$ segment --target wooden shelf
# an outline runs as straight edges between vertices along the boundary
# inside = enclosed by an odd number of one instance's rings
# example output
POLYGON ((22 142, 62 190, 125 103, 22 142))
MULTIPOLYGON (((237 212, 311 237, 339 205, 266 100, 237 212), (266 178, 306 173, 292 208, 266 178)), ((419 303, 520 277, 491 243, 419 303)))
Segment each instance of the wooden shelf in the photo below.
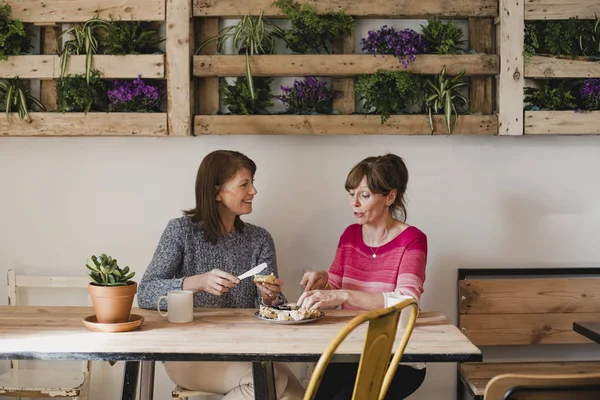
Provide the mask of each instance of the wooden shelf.
MULTIPOLYGON (((164 79, 165 75, 165 55, 157 55, 97 55, 93 57, 93 67, 101 72, 103 78, 118 79, 136 78, 141 74, 143 78, 164 79)), ((8 60, 0 61, 0 78, 12 78, 16 76, 22 79, 57 79, 60 75, 60 56, 46 55, 23 55, 21 56, 9 56, 8 60)), ((67 74, 85 74, 85 55, 75 55, 69 57, 67 68, 67 74)))
MULTIPOLYGON (((196 115, 194 121, 195 135, 261 135, 265 134, 338 135, 376 134, 427 135, 432 134, 428 124, 428 115, 400 115, 392 116, 382 125, 379 116, 375 115, 222 115, 196 115)), ((493 115, 461 115, 457 126, 452 134, 470 134, 493 135, 498 133, 497 117, 493 115)), ((443 116, 435 116, 434 120, 435 134, 442 135, 447 134, 443 116)))
POLYGON ((600 61, 591 61, 584 58, 570 59, 572 58, 557 58, 546 56, 533 56, 530 61, 525 64, 525 78, 591 78, 600 77, 600 61))
POLYGON ((5 0, 12 8, 12 17, 20 19, 24 22, 42 25, 47 24, 59 23, 82 22, 94 17, 98 11, 100 18, 108 19, 111 15, 115 19, 147 21, 165 21, 165 0, 103 0, 99 1, 81 0, 49 0, 41 2, 37 0, 5 0))
MULTIPOLYGON (((390 55, 384 57, 365 54, 337 54, 335 55, 260 55, 250 57, 250 63, 253 76, 305 76, 309 75, 320 76, 354 76, 362 74, 371 74, 380 69, 395 71, 406 71, 417 74, 438 74, 445 64, 449 75, 457 75, 462 69, 466 69, 466 75, 494 75, 499 73, 499 58, 495 55, 420 55, 404 69, 398 58, 390 55)), ((193 58, 194 76, 209 77, 229 77, 242 76, 246 75, 245 56, 241 55, 200 55, 193 58)))
POLYGON ((32 118, 32 123, 26 123, 18 119, 17 115, 13 113, 10 122, 5 118, 4 113, 0 119, 0 136, 125 136, 167 136, 167 113, 99 113, 91 112, 87 114, 81 113, 73 113, 35 112, 30 114, 32 118))
MULTIPOLYGON (((498 0, 456 0, 450 1, 424 0, 377 0, 373 1, 353 0, 307 0, 306 3, 314 6, 319 13, 342 10, 349 15, 364 18, 413 18, 437 16, 456 17, 494 17, 498 15, 498 0)), ((203 17, 239 18, 242 14, 259 15, 262 10, 266 17, 283 17, 279 8, 273 6, 273 0, 220 0, 216 1, 204 0, 193 0, 193 15, 203 17)))
POLYGON ((551 20, 568 19, 572 17, 577 17, 581 19, 594 19, 596 14, 600 15, 600 2, 597 0, 568 0, 564 1, 554 0, 527 0, 524 5, 525 9, 525 20, 551 20))
POLYGON ((536 135, 554 134, 565 135, 581 135, 600 134, 600 111, 585 112, 565 111, 525 111, 525 134, 536 135))

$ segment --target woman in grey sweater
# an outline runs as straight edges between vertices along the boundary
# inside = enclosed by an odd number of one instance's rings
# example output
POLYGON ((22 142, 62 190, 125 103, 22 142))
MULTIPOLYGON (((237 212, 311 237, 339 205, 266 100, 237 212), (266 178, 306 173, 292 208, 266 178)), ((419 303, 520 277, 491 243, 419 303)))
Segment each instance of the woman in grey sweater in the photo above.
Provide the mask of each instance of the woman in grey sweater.
MULTIPOLYGON (((184 212, 184 216, 170 221, 161 238, 152 260, 139 284, 137 301, 142 308, 155 309, 159 296, 164 296, 171 290, 190 290, 194 292, 194 306, 202 308, 255 308, 261 302, 268 305, 282 296, 281 291, 282 281, 278 279, 275 284, 255 283, 250 279, 240 281, 237 276, 263 262, 267 263, 266 273, 278 275, 273 238, 265 229, 241 221, 240 216, 252 213, 252 202, 257 192, 254 186, 255 163, 243 154, 234 151, 221 150, 210 153, 202 160, 196 178, 196 207, 184 212)), ((180 387, 224 394, 226 400, 254 400, 254 393, 251 362, 165 362, 165 368, 170 378, 180 387)), ((285 365, 275 363, 275 371, 277 398, 283 400, 301 400, 304 392, 297 379, 285 365)))

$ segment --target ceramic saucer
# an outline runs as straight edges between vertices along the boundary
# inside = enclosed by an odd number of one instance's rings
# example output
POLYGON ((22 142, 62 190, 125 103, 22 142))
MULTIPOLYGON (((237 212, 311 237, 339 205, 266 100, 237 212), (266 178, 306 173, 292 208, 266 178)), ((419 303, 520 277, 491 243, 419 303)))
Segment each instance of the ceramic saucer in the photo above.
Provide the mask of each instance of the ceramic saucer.
POLYGON ((130 319, 128 322, 120 323, 98 323, 95 314, 85 317, 82 321, 83 323, 89 330, 99 332, 125 332, 134 330, 138 328, 144 321, 144 317, 140 315, 130 314, 130 319))

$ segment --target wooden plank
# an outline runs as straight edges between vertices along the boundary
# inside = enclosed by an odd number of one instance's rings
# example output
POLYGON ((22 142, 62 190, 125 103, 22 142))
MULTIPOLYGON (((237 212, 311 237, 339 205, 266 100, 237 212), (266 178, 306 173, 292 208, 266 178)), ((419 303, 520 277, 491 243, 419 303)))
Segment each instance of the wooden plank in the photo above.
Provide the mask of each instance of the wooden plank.
MULTIPOLYGON (((252 115, 248 116, 240 115, 195 116, 195 135, 202 135, 212 134, 223 135, 297 134, 318 135, 353 135, 364 134, 375 135, 384 134, 431 135, 431 131, 427 123, 428 115, 399 115, 391 116, 385 124, 381 124, 379 115, 252 115)), ((461 115, 453 134, 470 134, 493 135, 497 133, 497 116, 487 116, 461 115)), ((447 135, 443 116, 434 116, 434 127, 438 135, 447 135)))
MULTIPOLYGON (((340 77, 374 73, 381 69, 392 71, 406 71, 417 74, 437 74, 445 64, 449 75, 456 75, 465 68, 466 76, 477 75, 494 75, 499 73, 499 56, 482 54, 472 55, 418 55, 415 61, 410 63, 407 69, 404 69, 398 59, 392 56, 383 57, 364 54, 339 54, 337 55, 264 55, 251 57, 250 62, 253 74, 257 76, 303 76, 307 75, 340 77)), ((224 77, 245 75, 245 56, 239 55, 216 55, 212 56, 194 56, 194 76, 220 76, 224 77)))
MULTIPOLYGON (((198 80, 198 84, 195 99, 198 104, 197 108, 200 115, 210 115, 220 110, 219 91, 219 78, 206 77, 198 80)), ((208 39, 219 34, 219 18, 200 18, 197 32, 198 36, 198 45, 208 39)), ((216 55, 217 49, 216 41, 203 48, 200 54, 205 55, 216 55)), ((245 75, 245 73, 240 76, 245 75)))
POLYGON ((0 118, 0 135, 9 136, 163 136, 167 135, 167 118, 166 113, 90 113, 86 115, 82 113, 30 113, 33 121, 29 124, 19 120, 13 112, 10 123, 6 118, 0 118))
MULTIPOLYGON (((344 79, 340 78, 334 78, 332 84, 332 89, 334 94, 333 109, 339 113, 344 115, 352 114, 355 110, 354 82, 354 78, 348 78, 344 79)), ((334 54, 353 54, 355 49, 355 41, 354 32, 333 43, 332 48, 334 54)))
MULTIPOLYGON (((498 2, 493 0, 453 0, 433 1, 411 0, 378 0, 367 2, 360 0, 309 0, 305 2, 316 8, 319 13, 342 10, 349 15, 364 18, 393 18, 408 17, 413 18, 437 16, 442 17, 469 17, 473 16, 494 17, 498 15, 498 2)), ((194 0, 194 16, 217 16, 237 18, 244 14, 259 15, 263 10, 266 17, 283 17, 280 9, 274 6, 272 0, 247 0, 243 2, 236 0, 194 0)))
POLYGON ((501 69, 498 81, 498 95, 499 135, 523 135, 523 120, 524 60, 522 55, 524 44, 524 8, 522 0, 500 0, 500 22, 497 28, 500 32, 499 52, 501 69))
MULTIPOLYGON (((474 113, 492 114, 493 110, 493 77, 472 77, 470 88, 470 111, 474 113)), ((492 33, 493 19, 489 18, 469 18, 469 47, 477 52, 489 54, 493 52, 492 41, 492 33)))
MULTIPOLYGON (((43 54, 53 55, 58 54, 58 37, 60 34, 60 27, 56 26, 46 26, 41 28, 41 41, 40 46, 42 55, 43 54)), ((46 107, 46 111, 56 111, 57 107, 56 100, 57 99, 56 84, 56 80, 41 80, 40 85, 40 101, 46 107)))
POLYGON ((600 62, 590 60, 583 58, 574 59, 568 58, 556 58, 544 56, 533 56, 529 62, 525 66, 525 78, 596 78, 600 77, 600 62))
POLYGON ((600 312, 592 313, 556 314, 551 313, 541 314, 499 314, 495 315, 485 314, 470 315, 466 314, 460 315, 459 326, 462 332, 477 346, 494 345, 556 344, 592 343, 587 338, 573 331, 573 322, 584 321, 596 321, 600 319, 600 312))
POLYGON ((187 136, 191 134, 192 122, 192 98, 190 57, 193 52, 193 43, 190 39, 191 31, 191 0, 167 0, 166 9, 167 26, 166 45, 167 100, 168 130, 170 136, 187 136))
POLYGON ((572 17, 577 17, 581 19, 594 19, 596 14, 600 15, 600 2, 597 0, 571 0, 567 1, 561 0, 528 0, 525 4, 525 19, 530 20, 539 20, 550 19, 555 20, 564 19, 568 19, 572 17))
MULTIPOLYGON (((216 354, 235 356, 248 355, 252 357, 287 355, 303 356, 308 360, 317 360, 330 342, 351 318, 359 314, 358 310, 326 310, 324 318, 316 323, 303 325, 301 329, 259 321, 254 315, 256 309, 194 309, 194 320, 183 329, 180 325, 170 323, 155 311, 133 308, 132 312, 146 318, 140 329, 119 336, 119 340, 108 340, 98 347, 98 339, 102 334, 88 332, 81 324, 81 319, 94 313, 92 307, 78 307, 78 313, 64 313, 62 309, 73 309, 73 307, 18 307, 0 306, 0 358, 5 358, 7 354, 24 353, 40 359, 67 352, 71 358, 89 358, 89 354, 94 354, 94 358, 103 357, 107 359, 117 353, 154 355, 151 360, 167 353, 170 358, 194 354, 199 359, 212 357, 216 354), (64 320, 61 326, 55 322, 64 320), (285 341, 277 339, 282 337, 287 337, 285 341), (245 340, 239 340, 242 334, 245 340)), ((404 354, 418 359, 423 356, 435 357, 439 355, 441 360, 448 360, 448 355, 479 358, 481 353, 446 317, 436 312, 420 312, 416 325, 404 354)), ((336 353, 357 360, 363 349, 367 324, 362 324, 347 337, 336 353)), ((399 328, 397 336, 403 335, 404 331, 399 328)))
POLYGON ((54 0, 42 2, 38 0, 5 0, 12 8, 12 16, 28 23, 55 23, 82 22, 91 19, 98 11, 101 18, 109 19, 112 14, 115 19, 149 21, 165 21, 165 0, 103 0, 99 1, 79 0, 54 0))
POLYGON ((459 281, 459 309, 461 314, 524 314, 547 313, 597 313, 600 309, 600 278, 587 277, 583 278, 574 278, 562 277, 554 279, 472 279, 459 281))
POLYGON ((525 111, 525 134, 531 135, 538 134, 581 135, 595 135, 600 134, 600 111, 585 112, 565 111, 525 111))
POLYGON ((539 374, 583 373, 594 372, 600 371, 600 361, 569 361, 565 362, 516 362, 502 363, 464 363, 460 364, 460 369, 466 379, 490 379, 498 375, 510 373, 539 374))
MULTIPOLYGON (((93 59, 93 67, 101 72, 104 78, 115 78, 125 79, 136 78, 141 74, 143 78, 158 79, 164 78, 165 55, 157 55, 96 55, 93 59)), ((60 60, 58 56, 48 55, 24 55, 22 56, 9 56, 8 60, 0 62, 0 78, 10 78, 18 75, 21 79, 57 79, 60 75, 60 60)), ((69 56, 67 74, 85 74, 85 55, 69 56)))

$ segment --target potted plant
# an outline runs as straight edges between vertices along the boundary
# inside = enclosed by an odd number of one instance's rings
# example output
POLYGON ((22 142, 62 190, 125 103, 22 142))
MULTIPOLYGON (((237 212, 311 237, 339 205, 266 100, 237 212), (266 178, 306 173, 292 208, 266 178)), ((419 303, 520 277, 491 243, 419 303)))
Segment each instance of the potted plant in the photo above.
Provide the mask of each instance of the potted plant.
POLYGON ((86 263, 91 281, 88 286, 88 290, 91 297, 96 318, 98 323, 119 323, 128 322, 129 320, 134 297, 137 291, 137 283, 131 280, 136 272, 130 272, 128 266, 122 269, 117 265, 117 260, 105 254, 101 254, 98 258, 93 254, 86 263))

